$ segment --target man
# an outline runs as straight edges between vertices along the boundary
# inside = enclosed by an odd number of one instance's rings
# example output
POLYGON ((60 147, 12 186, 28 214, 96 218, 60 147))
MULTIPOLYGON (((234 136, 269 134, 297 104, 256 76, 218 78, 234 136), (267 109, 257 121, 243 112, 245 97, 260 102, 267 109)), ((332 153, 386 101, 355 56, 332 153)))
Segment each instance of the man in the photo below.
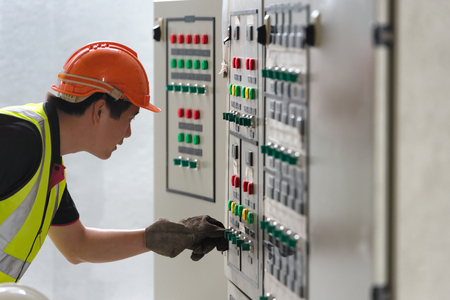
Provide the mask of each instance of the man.
POLYGON ((130 231, 104 230, 88 228, 83 225, 66 185, 62 155, 86 151, 102 159, 108 159, 112 153, 131 133, 130 123, 142 108, 155 112, 161 111, 150 103, 148 79, 144 69, 133 50, 121 44, 112 42, 97 42, 81 47, 70 57, 58 75, 59 84, 51 86, 59 97, 49 94, 45 103, 4 108, 0 110, 0 282, 18 282, 38 252, 47 234, 70 263, 115 261, 150 251, 173 258, 185 249, 193 250, 191 259, 198 260, 215 247, 220 251, 228 248, 228 243, 223 237, 224 228, 220 222, 208 216, 201 216, 183 219, 177 223, 162 218, 145 229, 130 231))

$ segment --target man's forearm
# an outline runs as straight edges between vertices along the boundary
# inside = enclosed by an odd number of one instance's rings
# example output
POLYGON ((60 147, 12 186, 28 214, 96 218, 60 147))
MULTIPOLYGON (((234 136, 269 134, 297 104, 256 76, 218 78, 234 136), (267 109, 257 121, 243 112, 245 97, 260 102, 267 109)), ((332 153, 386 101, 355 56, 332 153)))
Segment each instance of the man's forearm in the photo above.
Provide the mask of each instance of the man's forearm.
POLYGON ((136 230, 104 230, 84 227, 79 220, 78 222, 67 226, 56 227, 52 226, 49 231, 49 235, 56 246, 69 262, 76 264, 84 262, 91 262, 96 263, 116 261, 137 255, 149 251, 145 246, 144 229, 136 230))

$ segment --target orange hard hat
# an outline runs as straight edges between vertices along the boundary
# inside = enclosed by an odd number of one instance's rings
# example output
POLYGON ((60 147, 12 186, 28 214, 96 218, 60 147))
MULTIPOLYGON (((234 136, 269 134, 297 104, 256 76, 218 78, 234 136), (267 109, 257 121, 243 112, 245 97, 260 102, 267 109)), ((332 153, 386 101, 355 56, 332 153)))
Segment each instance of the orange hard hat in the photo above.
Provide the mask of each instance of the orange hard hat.
POLYGON ((114 42, 95 42, 84 46, 74 52, 64 65, 63 71, 58 74, 58 84, 51 87, 55 91, 59 92, 64 100, 75 103, 82 101, 95 92, 102 92, 108 94, 117 100, 125 98, 135 105, 154 112, 160 112, 161 110, 150 103, 149 86, 147 75, 142 65, 139 61, 136 52, 124 45, 114 42))

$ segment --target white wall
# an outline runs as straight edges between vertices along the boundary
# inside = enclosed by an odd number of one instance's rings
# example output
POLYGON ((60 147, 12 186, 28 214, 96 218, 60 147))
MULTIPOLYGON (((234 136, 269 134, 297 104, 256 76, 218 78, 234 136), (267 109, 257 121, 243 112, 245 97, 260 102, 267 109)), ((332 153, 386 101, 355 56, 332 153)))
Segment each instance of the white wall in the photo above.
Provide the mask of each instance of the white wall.
POLYGON ((395 276, 394 289, 397 300, 449 299, 450 291, 450 236, 448 232, 450 225, 450 203, 449 199, 450 191, 450 88, 449 84, 450 64, 450 40, 448 35, 450 6, 449 0, 421 1, 407 1, 397 0, 396 25, 396 68, 395 121, 395 191, 395 225, 394 260, 395 276))
MULTIPOLYGON (((112 0, 67 0, 63 1, 49 0, 28 0, 14 1, 0 0, 0 107, 35 102, 43 102, 51 84, 55 83, 57 74, 70 54, 80 46, 96 40, 111 40, 123 43, 135 50, 148 73, 152 84, 152 51, 153 1, 139 0, 126 1, 112 0)), ((80 212, 82 223, 91 227, 129 229, 142 228, 153 222, 153 134, 153 114, 143 110, 132 124, 133 135, 113 155, 108 161, 102 161, 85 153, 70 155, 65 158, 68 186, 80 212)), ((36 288, 52 299, 109 299, 153 299, 153 258, 151 254, 146 254, 119 262, 106 264, 83 264, 75 266, 67 263, 48 238, 41 251, 21 282, 36 288)))

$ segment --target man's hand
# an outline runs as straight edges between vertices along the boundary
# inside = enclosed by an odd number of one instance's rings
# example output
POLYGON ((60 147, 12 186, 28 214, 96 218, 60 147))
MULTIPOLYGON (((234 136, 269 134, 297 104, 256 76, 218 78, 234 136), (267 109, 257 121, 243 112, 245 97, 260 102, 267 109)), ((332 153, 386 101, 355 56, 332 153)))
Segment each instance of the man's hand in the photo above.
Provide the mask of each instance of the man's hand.
POLYGON ((163 218, 160 219, 145 230, 145 240, 147 248, 161 255, 171 257, 175 257, 185 249, 193 250, 191 257, 192 260, 196 261, 200 259, 206 254, 216 247, 220 251, 228 249, 228 242, 224 237, 224 233, 225 229, 222 223, 208 216, 200 216, 182 219, 179 223, 175 223, 163 218))

